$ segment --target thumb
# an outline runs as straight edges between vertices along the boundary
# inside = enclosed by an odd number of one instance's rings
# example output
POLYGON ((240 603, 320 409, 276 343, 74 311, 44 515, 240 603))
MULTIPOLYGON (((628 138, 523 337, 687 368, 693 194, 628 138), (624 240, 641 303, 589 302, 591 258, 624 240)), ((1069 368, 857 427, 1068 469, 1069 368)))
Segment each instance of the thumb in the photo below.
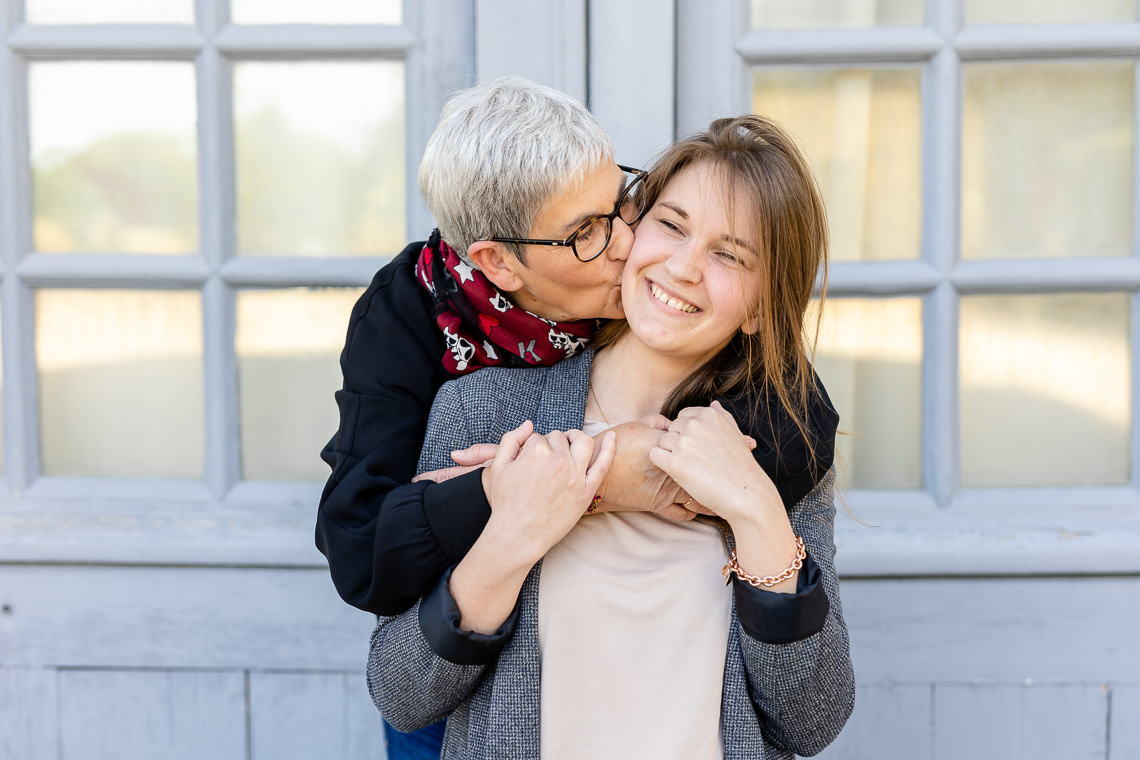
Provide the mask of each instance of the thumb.
POLYGON ((495 464, 505 464, 514 460, 517 456, 519 451, 533 432, 533 423, 529 420, 525 420, 521 425, 503 435, 494 459, 495 464))

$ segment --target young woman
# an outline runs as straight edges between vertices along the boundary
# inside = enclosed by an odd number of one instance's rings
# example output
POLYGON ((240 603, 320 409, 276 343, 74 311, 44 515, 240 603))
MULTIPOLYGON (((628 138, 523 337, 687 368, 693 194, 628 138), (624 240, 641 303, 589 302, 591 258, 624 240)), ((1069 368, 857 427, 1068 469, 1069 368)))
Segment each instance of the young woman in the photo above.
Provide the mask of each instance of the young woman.
POLYGON ((817 753, 835 738, 853 708, 854 686, 834 567, 832 474, 790 509, 752 455, 733 417, 711 398, 771 398, 781 409, 751 409, 751 414, 789 419, 788 440, 819 441, 809 411, 819 394, 804 342, 804 315, 819 270, 826 265, 826 221, 818 192, 803 157, 780 127, 758 116, 716 120, 707 131, 666 150, 635 202, 646 206, 621 280, 625 322, 611 325, 592 350, 545 369, 489 370, 444 385, 435 401, 420 466, 424 471, 446 466, 451 450, 502 437, 488 484, 492 516, 471 550, 410 612, 381 620, 372 639, 368 673, 373 700, 392 724, 406 731, 448 717, 444 758, 674 757, 679 758, 786 758, 817 753), (595 494, 614 453, 612 436, 596 445, 588 432, 657 412, 673 420, 650 458, 716 519, 677 523, 645 512, 595 513, 595 494))

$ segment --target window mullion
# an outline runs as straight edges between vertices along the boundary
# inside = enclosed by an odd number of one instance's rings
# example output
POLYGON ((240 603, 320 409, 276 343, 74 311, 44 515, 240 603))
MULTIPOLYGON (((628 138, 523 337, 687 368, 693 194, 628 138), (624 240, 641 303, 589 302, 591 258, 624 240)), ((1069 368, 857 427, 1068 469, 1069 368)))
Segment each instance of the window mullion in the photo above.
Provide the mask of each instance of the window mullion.
POLYGON ((961 30, 955 38, 955 46, 962 58, 970 60, 990 60, 1016 57, 1021 58, 1105 56, 1132 56, 1140 54, 1140 23, 1125 24, 1113 23, 1109 24, 1002 24, 972 25, 961 30))
POLYGON ((136 24, 126 25, 103 24, 99 25, 20 25, 8 36, 8 43, 14 51, 31 56, 54 58, 144 58, 148 60, 185 60, 193 57, 202 45, 201 35, 195 28, 183 25, 136 24))
POLYGON ((942 38, 927 27, 910 28, 826 29, 792 30, 783 29, 749 30, 740 37, 736 47, 738 54, 750 64, 773 63, 784 65, 804 63, 834 63, 849 64, 891 62, 916 62, 928 60, 943 44, 942 38))
MULTIPOLYGON (((1132 383, 1131 413, 1132 435, 1131 484, 1134 489, 1140 489, 1140 292, 1134 292, 1130 299, 1131 313, 1130 340, 1132 383)), ((1133 154, 1133 198, 1132 210, 1133 227, 1132 262, 1140 265, 1140 231, 1137 227, 1140 216, 1140 146, 1137 145, 1136 136, 1140 128, 1140 63, 1138 63, 1134 77, 1133 154)))
POLYGON ((958 378, 958 329, 959 295, 949 279, 959 255, 960 161, 961 155, 961 64, 951 44, 960 25, 961 9, 956 1, 943 3, 928 3, 928 22, 945 43, 924 68, 922 103, 923 135, 923 257, 938 274, 941 282, 923 302, 922 426, 924 486, 939 507, 947 507, 960 485, 960 440, 958 378))
MULTIPOLYGON (((5 42, 0 54, 0 82, 4 83, 6 92, 0 98, 0 165, 5 168, 0 173, 0 258, 3 274, 0 284, 0 337, 3 363, 4 445, 4 468, 11 492, 21 493, 38 477, 40 452, 37 420, 38 400, 34 343, 34 295, 16 273, 16 265, 31 247, 30 171, 28 164, 28 105, 24 64, 5 42)), ((8 32, 18 19, 18 9, 5 7, 0 27, 6 41, 8 32)))
POLYGON ((233 291, 219 274, 226 262, 232 259, 236 240, 234 163, 231 68, 215 44, 228 18, 228 4, 223 0, 198 0, 198 22, 207 40, 197 59, 199 135, 198 149, 200 253, 210 273, 202 288, 204 401, 206 411, 204 473, 206 483, 215 498, 224 498, 240 478, 240 440, 238 408, 237 364, 233 342, 236 322, 233 291))
POLYGON ((3 353, 5 370, 3 387, 4 403, 4 467, 12 493, 23 493, 40 475, 39 405, 38 380, 35 347, 35 304, 34 291, 14 275, 4 277, 0 295, 2 305, 3 353))

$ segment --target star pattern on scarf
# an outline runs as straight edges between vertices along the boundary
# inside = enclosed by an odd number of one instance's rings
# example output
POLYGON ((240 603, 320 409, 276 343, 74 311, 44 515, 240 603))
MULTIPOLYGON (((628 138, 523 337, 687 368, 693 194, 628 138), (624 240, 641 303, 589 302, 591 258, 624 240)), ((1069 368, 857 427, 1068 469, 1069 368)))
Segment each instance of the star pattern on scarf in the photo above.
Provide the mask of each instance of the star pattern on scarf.
POLYGON ((462 261, 455 266, 455 272, 460 276, 460 283, 471 282, 474 280, 473 273, 474 269, 468 264, 462 261))

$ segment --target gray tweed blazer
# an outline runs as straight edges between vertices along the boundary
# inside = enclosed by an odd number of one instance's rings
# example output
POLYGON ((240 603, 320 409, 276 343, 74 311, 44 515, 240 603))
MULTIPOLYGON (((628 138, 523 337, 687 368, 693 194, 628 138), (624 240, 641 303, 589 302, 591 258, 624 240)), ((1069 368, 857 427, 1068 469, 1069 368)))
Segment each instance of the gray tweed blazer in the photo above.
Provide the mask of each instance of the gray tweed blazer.
MULTIPOLYGON (((514 617, 501 633, 506 645, 483 664, 458 664, 434 652, 420 625, 420 609, 427 597, 401 616, 381 618, 373 634, 367 668, 369 690, 377 707, 398 730, 410 731, 448 717, 442 755, 443 759, 536 760, 539 756, 539 716, 538 583, 541 561, 525 581, 514 617)), ((790 644, 769 644, 751 637, 740 625, 734 601, 724 677, 721 726, 726 760, 765 760, 817 754, 839 734, 854 704, 854 679, 833 560, 834 471, 790 512, 792 524, 821 570, 830 608, 822 631, 790 644)), ((503 433, 531 418, 538 432, 582 427, 592 355, 588 351, 552 367, 515 370, 487 369, 445 384, 434 401, 419 471, 451 466, 449 452, 478 442, 497 441, 503 433)))

